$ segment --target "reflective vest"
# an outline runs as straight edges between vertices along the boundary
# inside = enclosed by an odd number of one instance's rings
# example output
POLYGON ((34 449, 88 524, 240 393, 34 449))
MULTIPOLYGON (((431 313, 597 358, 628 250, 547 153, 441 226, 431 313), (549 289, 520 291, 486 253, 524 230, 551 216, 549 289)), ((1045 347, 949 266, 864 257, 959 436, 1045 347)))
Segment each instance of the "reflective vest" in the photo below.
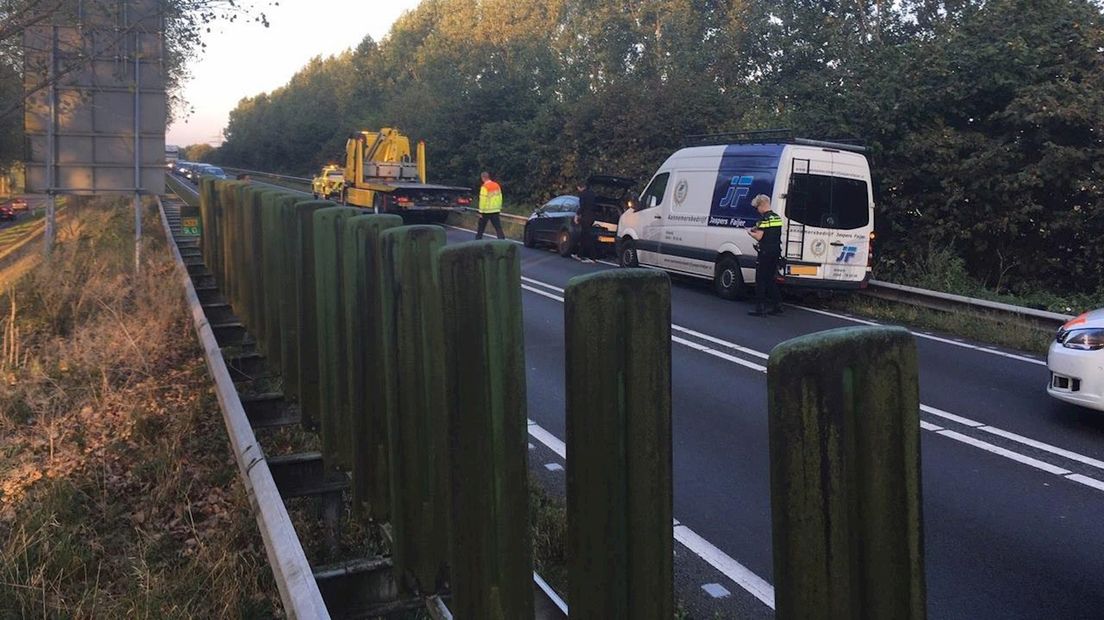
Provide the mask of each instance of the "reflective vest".
POLYGON ((480 192, 480 197, 478 209, 481 214, 486 214, 499 213, 502 208, 502 192, 499 184, 492 180, 488 180, 482 184, 480 192))

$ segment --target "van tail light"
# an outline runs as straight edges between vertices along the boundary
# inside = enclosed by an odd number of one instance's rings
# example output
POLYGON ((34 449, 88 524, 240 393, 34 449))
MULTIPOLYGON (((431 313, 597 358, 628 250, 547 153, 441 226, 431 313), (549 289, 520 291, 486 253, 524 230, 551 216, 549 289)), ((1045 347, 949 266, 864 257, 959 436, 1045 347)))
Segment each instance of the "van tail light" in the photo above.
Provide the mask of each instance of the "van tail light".
POLYGON ((463 206, 469 206, 472 202, 470 198, 462 197, 457 199, 457 204, 463 206))
POLYGON ((874 253, 874 249, 876 234, 872 231, 869 236, 868 256, 868 260, 867 267, 872 269, 874 253))
POLYGON ((405 196, 395 196, 395 202, 400 205, 408 205, 412 202, 410 197, 405 196))

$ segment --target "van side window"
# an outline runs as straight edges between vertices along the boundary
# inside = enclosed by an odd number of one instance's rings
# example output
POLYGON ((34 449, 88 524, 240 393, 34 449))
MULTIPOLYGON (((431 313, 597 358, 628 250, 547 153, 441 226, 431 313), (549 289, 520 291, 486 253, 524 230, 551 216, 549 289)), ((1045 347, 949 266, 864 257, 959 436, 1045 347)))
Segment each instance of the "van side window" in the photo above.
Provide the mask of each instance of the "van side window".
POLYGON ((655 196, 657 206, 662 204, 663 199, 670 175, 670 173, 662 173, 654 178, 646 190, 642 193, 640 201, 640 210, 647 209, 650 197, 655 196))
POLYGON ((870 219, 867 182, 861 180, 822 175, 797 173, 792 175, 786 201, 786 216, 793 221, 812 227, 847 230, 861 228, 868 225, 870 219))

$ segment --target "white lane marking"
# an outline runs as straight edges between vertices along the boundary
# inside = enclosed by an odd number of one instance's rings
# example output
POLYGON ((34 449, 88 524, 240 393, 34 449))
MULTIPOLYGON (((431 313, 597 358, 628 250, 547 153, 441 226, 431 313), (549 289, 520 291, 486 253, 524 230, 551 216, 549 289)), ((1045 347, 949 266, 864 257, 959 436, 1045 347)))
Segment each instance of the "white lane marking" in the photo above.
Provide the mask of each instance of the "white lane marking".
POLYGON ((533 574, 534 580, 540 588, 553 602, 565 616, 569 616, 569 610, 565 601, 548 585, 546 581, 535 572, 533 574))
POLYGON ((678 343, 690 348, 707 354, 745 367, 765 374, 767 370, 766 366, 751 362, 691 341, 676 336, 671 337, 672 342, 678 343))
POLYGON ((1052 474, 1065 477, 1071 473, 1070 471, 1040 460, 985 442, 951 430, 941 430, 937 434, 1007 458, 1052 474))
POLYGON ((709 583, 701 586, 702 589, 713 598, 716 599, 726 598, 731 596, 731 592, 726 588, 720 584, 716 583, 709 583))
POLYGON ((523 275, 521 278, 522 281, 553 291, 560 293, 565 293, 565 289, 542 281, 527 277, 523 275))
POLYGON ((927 413, 956 422, 960 424, 974 428, 986 426, 982 423, 944 411, 921 403, 920 410, 927 413))
POLYGON ((1038 441, 1007 431, 994 427, 986 425, 979 428, 980 430, 1047 452, 1100 469, 1104 469, 1104 461, 1097 460, 1053 445, 1038 441))
POLYGON ((566 446, 563 442, 532 420, 528 421, 528 432, 535 439, 550 449, 561 458, 566 460, 566 446))
POLYGON ((563 466, 557 463, 546 463, 545 468, 549 471, 563 471, 563 466))
POLYGON ((562 303, 564 302, 564 298, 544 291, 540 289, 523 284, 522 287, 523 289, 562 303))
POLYGON ((723 340, 719 338, 688 329, 672 323, 672 329, 695 337, 704 340, 730 348, 763 359, 769 359, 769 354, 752 349, 723 340))
POLYGON ((532 443, 528 443, 528 450, 534 450, 535 448, 535 447, 532 443))
POLYGON ((1071 474, 1066 477, 1067 479, 1088 486, 1097 490, 1104 491, 1104 482, 1090 477, 1079 474, 1071 474))
MULTIPOLYGON (((914 336, 962 348, 972 349, 977 351, 1028 363, 1045 366, 1045 361, 1034 358, 1002 351, 957 340, 940 337, 924 332, 909 330, 914 336)), ((795 308, 831 317, 861 324, 876 326, 881 324, 876 322, 857 318, 841 314, 803 306, 790 304, 795 308)))
MULTIPOLYGON (((773 586, 675 518, 673 522, 674 538, 732 581, 747 591, 770 608, 774 610, 774 590, 773 586)), ((528 420, 528 431, 532 437, 566 460, 566 447, 564 443, 532 420, 528 420)))
MULTIPOLYGON (((1099 460, 1032 439, 927 405, 920 404, 921 411, 971 428, 987 432, 1062 457, 1095 467, 1104 468, 1104 462, 1099 460)), ((693 349, 748 368, 760 372, 766 372, 766 367, 673 335, 671 340, 693 349)), ((1011 459, 1024 464, 1042 463, 1048 467, 1068 473, 1069 471, 1022 454, 996 446, 984 441, 970 438, 967 444, 1011 459), (1001 452, 990 450, 984 446, 991 446, 1001 452)), ((942 427, 921 421, 921 428, 953 438, 957 436, 968 437, 952 431, 945 431, 942 427), (951 432, 954 436, 944 435, 951 432)), ((523 284, 524 289, 561 302, 563 297, 523 284)), ((703 338, 741 351, 747 348, 710 336, 703 338)), ((557 291, 564 291, 556 286, 523 276, 523 280, 557 291)), ((760 355, 766 355, 751 349, 746 349, 760 355)))
POLYGON ((679 542, 771 609, 775 609, 775 592, 771 584, 713 545, 685 525, 680 525, 674 528, 674 538, 679 542))

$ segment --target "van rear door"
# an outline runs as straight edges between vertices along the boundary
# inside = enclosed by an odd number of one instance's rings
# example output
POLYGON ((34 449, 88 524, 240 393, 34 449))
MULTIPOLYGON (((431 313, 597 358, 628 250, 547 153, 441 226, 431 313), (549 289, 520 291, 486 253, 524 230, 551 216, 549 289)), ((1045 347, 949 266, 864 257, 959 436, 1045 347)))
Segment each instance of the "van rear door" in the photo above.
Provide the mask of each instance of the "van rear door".
POLYGON ((846 282, 861 282, 866 275, 870 247, 869 238, 873 225, 869 182, 850 161, 837 161, 836 152, 828 161, 801 159, 798 155, 793 161, 785 204, 785 240, 783 251, 787 259, 786 275, 793 279, 818 279, 828 286, 831 281, 846 282))

